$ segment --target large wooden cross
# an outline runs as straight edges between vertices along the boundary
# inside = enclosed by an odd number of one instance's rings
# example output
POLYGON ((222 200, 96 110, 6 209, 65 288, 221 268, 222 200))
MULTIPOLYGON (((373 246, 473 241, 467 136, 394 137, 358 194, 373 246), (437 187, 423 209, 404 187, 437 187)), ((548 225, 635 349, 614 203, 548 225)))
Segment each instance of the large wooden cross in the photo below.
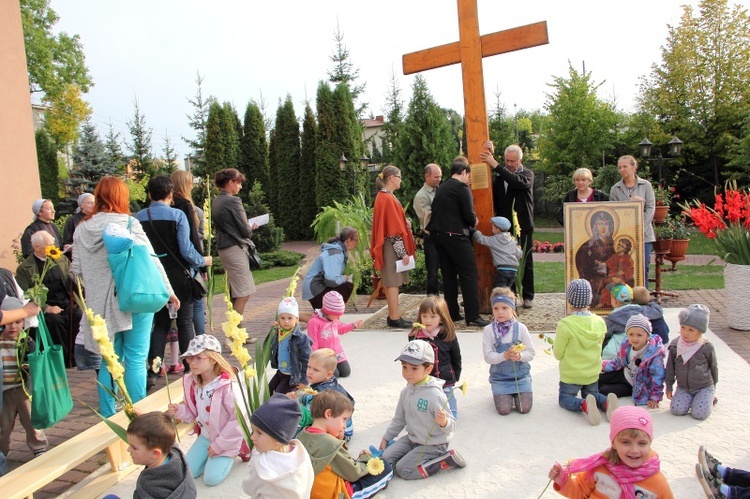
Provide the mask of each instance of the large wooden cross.
MULTIPOLYGON (((549 43, 546 21, 479 36, 477 0, 457 0, 459 25, 459 41, 403 55, 403 70, 405 75, 459 63, 462 67, 463 86, 467 143, 467 156, 472 166, 472 191, 474 196, 475 210, 480 220, 479 229, 486 234, 491 234, 491 224, 489 220, 494 214, 492 194, 492 176, 488 165, 480 161, 479 154, 484 150, 482 144, 489 136, 483 77, 482 58, 549 43)), ((479 281, 480 310, 484 313, 490 312, 490 295, 494 270, 489 249, 480 245, 475 245, 475 257, 477 262, 479 281)), ((505 144, 497 144, 501 152, 505 144)))

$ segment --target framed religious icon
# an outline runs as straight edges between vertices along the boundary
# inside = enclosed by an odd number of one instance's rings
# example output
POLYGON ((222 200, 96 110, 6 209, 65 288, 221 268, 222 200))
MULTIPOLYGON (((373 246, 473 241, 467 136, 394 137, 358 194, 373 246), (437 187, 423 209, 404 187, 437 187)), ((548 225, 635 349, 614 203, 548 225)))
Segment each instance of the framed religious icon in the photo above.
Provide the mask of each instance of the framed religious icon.
POLYGON ((640 202, 610 202, 564 203, 563 210, 565 230, 564 234, 565 256, 565 281, 566 289, 570 281, 579 278, 586 279, 591 284, 592 292, 591 310, 599 314, 608 314, 612 309, 609 289, 617 284, 624 283, 632 287, 644 285, 643 207, 640 202))

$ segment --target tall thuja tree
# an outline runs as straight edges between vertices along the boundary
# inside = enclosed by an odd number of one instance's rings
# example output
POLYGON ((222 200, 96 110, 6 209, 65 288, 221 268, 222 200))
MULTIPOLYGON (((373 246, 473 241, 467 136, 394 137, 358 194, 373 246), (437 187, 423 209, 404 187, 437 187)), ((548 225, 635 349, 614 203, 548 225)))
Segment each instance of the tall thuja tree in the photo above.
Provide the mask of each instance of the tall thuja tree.
POLYGON ((114 174, 116 170, 111 163, 107 161, 107 153, 104 145, 99 137, 94 124, 89 119, 82 124, 78 141, 72 152, 73 166, 73 173, 77 174, 83 177, 94 185, 104 176, 114 174))
POLYGON ((228 160, 230 166, 227 167, 237 168, 240 156, 240 141, 243 135, 242 123, 234 106, 229 102, 225 102, 222 106, 224 111, 224 118, 234 130, 234 134, 230 134, 232 139, 227 142, 228 160))
POLYGON ((681 193, 689 196, 703 193, 707 201, 713 194, 713 188, 722 184, 731 171, 727 171, 727 163, 733 142, 742 135, 743 122, 750 108, 750 20, 747 9, 739 5, 730 6, 728 0, 701 0, 697 12, 689 5, 683 6, 683 13, 678 26, 669 27, 666 43, 662 48, 662 61, 652 66, 651 74, 641 81, 641 105, 645 111, 656 116, 667 136, 676 135, 684 142, 682 158, 693 179, 692 186, 681 193))
POLYGON ((547 102, 545 107, 551 117, 549 125, 539 140, 539 148, 542 169, 550 174, 569 175, 579 167, 592 167, 600 163, 602 151, 610 146, 613 141, 613 130, 615 123, 615 113, 611 105, 597 97, 597 91, 602 84, 594 82, 590 73, 580 73, 569 64, 568 77, 555 77, 553 83, 548 85, 554 90, 551 94, 547 94, 547 102))
POLYGON ((115 132, 111 122, 104 142, 104 163, 107 169, 113 172, 121 172, 124 168, 125 163, 121 145, 119 132, 115 132))
POLYGON ((383 126, 384 136, 382 143, 382 162, 386 164, 395 162, 394 153, 400 135, 403 129, 404 112, 404 104, 401 98, 401 91, 394 71, 392 71, 387 92, 385 110, 384 108, 385 121, 383 126))
MULTIPOLYGON (((278 145, 275 128, 270 130, 269 137, 269 192, 273 190, 272 187, 276 185, 278 181, 278 170, 276 169, 278 150, 277 143, 278 145)), ((274 204, 274 200, 271 196, 267 196, 266 199, 271 212, 275 213, 278 211, 278 207, 274 204)))
POLYGON ((360 159, 364 153, 363 131, 362 126, 357 117, 351 92, 348 85, 340 82, 336 87, 333 94, 333 107, 336 118, 334 132, 334 143, 338 146, 338 150, 349 160, 344 171, 339 173, 345 185, 345 190, 350 197, 362 192, 368 200, 369 196, 368 176, 361 170, 360 159))
POLYGON ((286 236, 294 240, 299 239, 303 231, 301 226, 299 197, 301 189, 306 187, 299 182, 300 174, 300 135, 299 126, 290 94, 277 110, 275 126, 276 148, 276 164, 277 182, 272 190, 276 202, 277 210, 275 214, 277 222, 284 229, 286 236))
POLYGON ((269 214, 269 223, 258 228, 253 234, 253 241, 259 252, 271 252, 279 250, 284 239, 284 230, 276 225, 273 213, 265 203, 265 195, 259 182, 255 181, 248 189, 248 199, 246 205, 247 214, 250 218, 265 214, 269 214))
POLYGON ((56 145, 44 128, 40 128, 35 134, 38 164, 42 198, 53 200, 53 204, 57 203, 59 188, 59 178, 56 145))
POLYGON ((248 179, 259 182, 264 192, 269 192, 269 170, 268 147, 264 119, 260 108, 255 101, 250 101, 245 111, 243 125, 244 132, 240 144, 240 155, 239 168, 248 179))
POLYGON ((306 103, 302 127, 301 142, 301 148, 299 184, 301 187, 299 197, 300 215, 300 223, 301 227, 300 238, 307 240, 313 238, 313 231, 311 225, 317 212, 315 194, 315 190, 311 186, 314 181, 316 164, 315 163, 316 145, 317 123, 312 109, 309 103, 306 103))
POLYGON ((439 107, 430 93, 423 77, 419 74, 414 81, 412 96, 403 125, 403 130, 398 139, 395 157, 395 164, 402 169, 402 181, 399 198, 406 202, 410 202, 423 183, 425 166, 430 163, 436 163, 443 167, 444 175, 448 174, 448 169, 452 159, 459 153, 459 144, 455 143, 450 124, 445 112, 439 107))
POLYGON ((326 206, 333 206, 333 200, 342 200, 348 197, 347 184, 344 180, 338 166, 338 161, 342 153, 340 149, 341 145, 337 142, 336 130, 338 117, 335 110, 333 93, 327 83, 320 81, 317 92, 316 103, 318 122, 315 159, 315 186, 317 211, 326 206))
POLYGON ((137 176, 141 178, 145 175, 153 176, 156 171, 152 150, 151 140, 152 138, 152 129, 146 126, 145 116, 140 109, 138 100, 134 98, 134 115, 132 120, 127 123, 131 137, 131 142, 125 144, 134 161, 137 176))
POLYGON ((181 138, 187 143, 191 150, 190 154, 192 162, 196 165, 195 173, 198 177, 204 174, 205 160, 205 149, 208 114, 211 103, 215 102, 215 98, 210 96, 206 98, 203 94, 202 83, 204 79, 199 72, 196 72, 196 78, 195 82, 197 87, 196 93, 193 99, 187 98, 188 102, 193 108, 193 112, 186 115, 188 119, 188 124, 195 132, 195 138, 191 139, 183 137, 181 138))
POLYGON ((230 106, 223 106, 214 101, 210 106, 208 115, 206 133, 205 156, 206 161, 203 173, 212 176, 218 171, 225 168, 233 168, 237 166, 237 162, 239 146, 238 142, 235 119, 231 114, 230 106))

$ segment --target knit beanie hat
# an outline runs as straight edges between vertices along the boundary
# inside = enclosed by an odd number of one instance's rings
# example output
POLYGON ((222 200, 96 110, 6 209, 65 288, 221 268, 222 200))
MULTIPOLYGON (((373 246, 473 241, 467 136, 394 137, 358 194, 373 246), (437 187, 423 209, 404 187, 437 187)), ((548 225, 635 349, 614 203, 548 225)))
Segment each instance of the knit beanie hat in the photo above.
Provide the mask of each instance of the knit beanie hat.
POLYGON ((634 406, 619 406, 612 414, 610 421, 610 441, 613 442, 619 433, 624 430, 630 429, 634 429, 642 431, 648 435, 651 440, 653 440, 653 424, 652 419, 648 411, 640 407, 634 406))
POLYGON ((288 297, 283 299, 280 303, 278 307, 277 313, 279 314, 286 313, 294 316, 295 317, 299 318, 299 307, 297 302, 294 297, 288 297))
POLYGON ((625 328, 625 332, 629 331, 633 327, 641 328, 649 334, 653 333, 652 332, 652 325, 648 318, 641 314, 637 314, 630 317, 627 322, 625 328))
POLYGON ((345 303, 341 294, 335 291, 330 291, 324 295, 322 302, 322 312, 325 314, 335 316, 340 316, 344 314, 345 310, 345 303))
POLYGON ((706 306, 701 304, 693 304, 681 310, 678 315, 679 325, 692 327, 703 333, 705 333, 708 327, 710 312, 706 306))
POLYGON ((489 218, 491 222, 502 231, 507 231, 510 229, 511 225, 510 221, 504 217, 497 216, 489 218))
POLYGON ((631 287, 626 284, 619 284, 613 285, 611 284, 607 286, 613 298, 620 302, 625 303, 630 303, 633 298, 633 292, 631 287))
POLYGON ((263 404, 254 411, 251 416, 251 423, 278 441, 284 444, 288 444, 293 439, 296 432, 302 415, 299 403, 295 400, 290 399, 284 394, 277 393, 272 396, 263 404))
POLYGON ((592 291, 590 283, 584 279, 574 279, 569 284, 566 293, 566 297, 571 306, 572 307, 578 309, 586 308, 590 305, 592 298, 592 291))

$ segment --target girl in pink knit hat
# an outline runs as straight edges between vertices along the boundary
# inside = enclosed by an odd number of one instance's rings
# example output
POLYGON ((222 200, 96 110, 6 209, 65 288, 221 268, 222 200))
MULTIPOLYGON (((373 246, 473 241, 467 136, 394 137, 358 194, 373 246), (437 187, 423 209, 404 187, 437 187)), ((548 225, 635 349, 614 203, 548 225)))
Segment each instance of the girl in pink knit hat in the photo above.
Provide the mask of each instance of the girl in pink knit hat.
POLYGON ((340 340, 340 336, 363 326, 363 320, 346 324, 339 321, 345 310, 345 303, 341 294, 335 291, 330 291, 323 297, 321 309, 315 311, 307 326, 307 333, 312 342, 312 351, 324 348, 330 348, 336 353, 337 361, 337 367, 334 373, 335 377, 347 377, 352 373, 340 340))
POLYGON ((638 497, 673 499, 674 497, 667 480, 660 470, 660 461, 657 453, 650 448, 653 437, 653 422, 647 410, 634 406, 622 406, 614 411, 610 420, 610 435, 611 447, 603 452, 584 458, 574 460, 563 466, 556 462, 551 469, 548 476, 554 483, 554 489, 564 496, 570 498, 613 498, 634 499, 638 497))

